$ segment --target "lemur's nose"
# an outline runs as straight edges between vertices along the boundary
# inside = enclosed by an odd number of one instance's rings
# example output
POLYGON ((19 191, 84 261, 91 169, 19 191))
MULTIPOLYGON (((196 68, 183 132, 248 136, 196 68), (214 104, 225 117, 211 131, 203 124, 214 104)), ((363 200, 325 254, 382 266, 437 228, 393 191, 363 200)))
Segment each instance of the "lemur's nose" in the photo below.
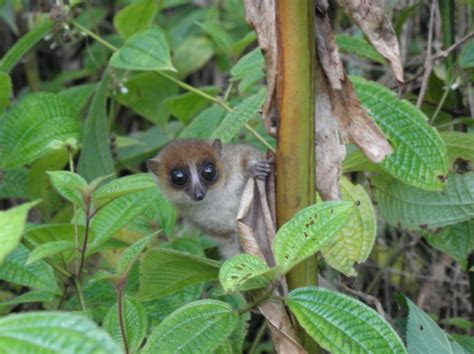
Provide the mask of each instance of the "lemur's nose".
POLYGON ((200 201, 204 199, 205 195, 203 191, 198 190, 193 193, 193 196, 196 201, 200 201))

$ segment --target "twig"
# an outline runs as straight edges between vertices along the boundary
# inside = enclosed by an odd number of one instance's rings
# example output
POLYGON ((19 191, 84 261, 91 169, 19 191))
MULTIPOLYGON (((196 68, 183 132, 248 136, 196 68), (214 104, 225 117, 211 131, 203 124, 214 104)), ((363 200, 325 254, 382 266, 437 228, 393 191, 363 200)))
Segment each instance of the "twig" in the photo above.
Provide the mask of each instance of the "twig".
POLYGON ((125 354, 129 354, 129 348, 128 341, 126 335, 125 325, 123 313, 123 286, 121 286, 116 288, 117 294, 117 307, 119 323, 121 333, 123 341, 124 346, 125 354))
POLYGON ((81 309, 85 312, 87 312, 87 308, 81 285, 79 279, 73 275, 72 277, 73 279, 73 283, 76 290, 77 296, 78 296, 81 307, 81 309))
POLYGON ((89 232, 90 228, 90 224, 92 217, 90 210, 91 199, 89 195, 85 200, 86 206, 85 215, 86 217, 86 221, 84 235, 83 243, 81 251, 81 256, 79 268, 77 274, 77 278, 80 279, 82 278, 82 274, 84 269, 85 259, 88 241, 89 232))
POLYGON ((357 290, 353 289, 349 287, 343 283, 339 284, 342 286, 343 290, 362 299, 366 302, 374 305, 379 315, 385 319, 387 317, 381 303, 377 298, 373 296, 357 290))

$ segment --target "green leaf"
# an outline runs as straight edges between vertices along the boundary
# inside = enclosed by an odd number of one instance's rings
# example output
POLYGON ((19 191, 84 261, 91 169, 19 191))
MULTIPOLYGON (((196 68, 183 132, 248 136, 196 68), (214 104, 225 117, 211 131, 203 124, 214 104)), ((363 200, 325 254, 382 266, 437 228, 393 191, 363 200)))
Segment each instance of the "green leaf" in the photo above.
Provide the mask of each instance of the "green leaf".
POLYGON ((239 80, 243 79, 248 76, 254 74, 256 70, 263 71, 265 66, 265 62, 260 48, 258 47, 253 50, 245 55, 231 68, 230 73, 233 80, 239 80))
POLYGON ((455 334, 451 334, 451 335, 455 340, 458 344, 459 344, 469 353, 470 353, 474 352, 474 337, 470 336, 455 334))
POLYGON ((160 298, 184 288, 190 285, 200 283, 207 281, 217 280, 220 263, 208 259, 168 249, 153 249, 146 252, 140 263, 140 277, 139 298, 144 301, 148 301, 160 298))
POLYGON ((97 354, 120 353, 120 349, 113 341, 107 333, 102 330, 94 323, 86 317, 71 313, 59 312, 45 312, 32 312, 20 314, 15 314, 0 318, 0 351, 7 353, 33 353, 37 354, 56 353, 93 353, 97 354))
POLYGON ((135 34, 127 40, 123 46, 118 51, 114 53, 109 62, 112 67, 129 70, 142 70, 146 71, 155 70, 167 70, 176 71, 172 65, 170 55, 168 43, 164 33, 159 27, 151 27, 147 29, 135 34))
MULTIPOLYGON (((123 320, 125 327, 125 332, 129 351, 133 353, 137 352, 147 333, 148 325, 148 319, 144 307, 136 299, 126 296, 123 298, 123 320)), ((103 326, 112 337, 120 346, 124 351, 124 345, 117 308, 117 304, 114 304, 110 309, 104 319, 103 326)))
POLYGON ((75 243, 71 241, 54 241, 52 242, 44 243, 35 248, 30 254, 26 263, 28 265, 45 258, 66 251, 74 250, 76 247, 75 243))
POLYGON ((173 58, 173 62, 180 78, 184 78, 201 68, 211 59, 214 54, 214 49, 212 43, 208 38, 199 36, 188 36, 174 51, 173 58))
POLYGON ((48 93, 33 93, 28 95, 15 105, 5 116, 0 122, 0 165, 6 169, 18 167, 32 162, 45 155, 49 152, 49 144, 54 140, 64 141, 69 138, 79 139, 80 135, 80 122, 74 109, 62 98, 56 94, 48 93))
POLYGON ((426 239, 431 246, 447 254, 461 264, 466 270, 467 264, 467 258, 474 249, 474 221, 470 220, 470 221, 455 224, 447 227, 440 232, 433 233, 426 235, 426 239))
POLYGON ((197 25, 203 29, 212 39, 217 46, 219 48, 225 52, 229 50, 232 44, 232 39, 228 33, 224 30, 222 23, 216 23, 208 22, 206 23, 197 23, 197 25))
POLYGON ((362 263, 367 259, 374 245, 376 237, 376 215, 369 196, 365 190, 361 185, 353 185, 348 179, 343 178, 340 183, 342 199, 353 202, 357 206, 342 229, 321 248, 325 261, 332 267, 348 276, 354 276, 357 274, 353 267, 354 263, 362 263))
POLYGON ((101 187, 93 193, 93 199, 94 205, 98 208, 122 196, 142 191, 149 189, 156 188, 156 184, 150 174, 136 174, 117 179, 101 187))
POLYGON ((29 265, 25 265, 30 253, 26 247, 19 245, 14 251, 5 258, 3 263, 0 266, 0 279, 5 281, 29 287, 34 289, 55 292, 60 292, 52 269, 48 264, 43 261, 39 261, 29 265))
POLYGON ((448 171, 448 165, 446 147, 436 130, 428 125, 426 116, 412 104, 405 100, 399 100, 394 92, 376 83, 356 77, 351 77, 358 97, 363 105, 374 119, 377 124, 382 130, 394 149, 393 153, 385 158, 379 165, 388 173, 402 182, 428 190, 443 190, 445 178, 448 171))
POLYGON ((8 74, 27 52, 48 34, 52 30, 53 26, 53 21, 45 21, 35 27, 21 38, 20 40, 16 41, 14 46, 10 48, 0 62, 0 70, 8 74))
POLYGON ((179 133, 178 137, 181 139, 191 138, 204 139, 210 139, 213 131, 215 130, 222 120, 224 116, 226 111, 222 107, 217 105, 213 105, 200 113, 200 114, 193 118, 191 122, 179 133))
POLYGON ((443 354, 453 353, 451 345, 445 332, 432 320, 430 316, 417 307, 415 304, 405 297, 407 305, 409 310, 406 335, 407 347, 410 354, 422 354, 429 353, 438 354, 436 353, 443 354))
POLYGON ((107 99, 108 87, 110 79, 110 70, 106 70, 100 82, 89 109, 85 125, 84 136, 82 143, 83 147, 78 164, 78 172, 85 180, 89 182, 99 177, 115 173, 113 160, 109 144, 109 119, 107 113, 107 99))
POLYGON ((53 172, 47 172, 50 178, 51 183, 55 190, 62 196, 74 204, 80 207, 84 206, 83 196, 87 192, 88 186, 86 181, 79 175, 75 173, 67 171, 57 171, 53 172))
POLYGON ((353 211, 354 207, 353 203, 347 202, 324 202, 307 207, 300 211, 279 229, 275 237, 273 246, 276 264, 280 267, 281 273, 285 273, 297 264, 314 254, 344 226, 353 211))
POLYGON ((0 308, 7 306, 15 305, 20 304, 34 303, 51 302, 54 297, 54 293, 47 291, 32 291, 25 293, 15 297, 12 299, 0 302, 0 308))
POLYGON ((99 86, 95 83, 90 84, 85 84, 73 86, 63 91, 59 92, 59 95, 65 99, 66 101, 70 102, 71 106, 75 109, 78 114, 82 112, 87 103, 99 86))
POLYGON ((120 257, 116 267, 118 273, 123 274, 127 274, 133 265, 147 245, 156 237, 156 233, 147 236, 139 240, 125 250, 120 257))
POLYGON ((470 69, 474 68, 474 40, 470 40, 467 44, 465 44, 461 52, 461 54, 459 58, 459 63, 461 68, 464 69, 470 69))
POLYGON ((152 200, 146 191, 136 193, 122 196, 109 203, 97 212, 91 223, 91 228, 96 235, 92 243, 92 247, 97 247, 109 239, 123 227, 131 221, 145 209, 152 200))
MULTIPOLYGON (((177 118, 185 124, 189 122, 194 116, 205 108, 210 105, 211 102, 207 99, 193 92, 189 92, 177 96, 171 97, 165 100, 165 104, 173 116, 177 118)), ((218 92, 217 88, 213 87, 201 87, 200 90, 214 97, 218 92)))
POLYGON ((2 112, 9 104, 10 97, 12 93, 12 85, 11 80, 9 75, 0 71, 0 115, 2 112))
POLYGON ((138 32, 145 29, 152 24, 154 18, 158 10, 158 6, 156 0, 140 0, 132 3, 121 10, 115 15, 113 22, 117 31, 122 37, 126 39, 138 32))
POLYGON ((366 156, 359 150, 356 150, 351 153, 347 155, 342 165, 344 173, 359 171, 382 172, 383 174, 383 170, 377 164, 370 162, 366 156))
POLYGON ((234 107, 232 111, 227 114, 221 123, 212 135, 212 139, 219 139, 224 143, 228 143, 238 134, 245 123, 258 113, 259 110, 263 104, 267 93, 265 88, 254 95, 249 97, 234 107))
POLYGON ((314 287, 306 287, 294 290, 288 295, 288 306, 295 315, 301 325, 314 340, 325 349, 332 353, 372 353, 376 354, 383 353, 407 353, 402 342, 392 327, 372 309, 360 302, 348 296, 326 289, 314 287))
POLYGON ((178 86, 169 80, 160 76, 153 72, 143 72, 128 79, 124 84, 123 88, 118 92, 117 97, 118 102, 124 105, 151 122, 163 126, 167 123, 170 113, 164 102, 167 98, 178 95, 178 86))
POLYGON ((0 211, 0 265, 1 265, 6 256, 12 252, 17 246, 21 238, 29 210, 39 202, 34 200, 34 202, 26 203, 5 211, 0 211))
POLYGON ((171 314, 153 330, 145 347, 142 354, 159 353, 210 353, 220 345, 233 331, 238 321, 238 315, 229 304, 215 300, 201 300, 186 305, 171 314))
POLYGON ((374 192, 374 196, 378 206, 378 210, 384 219, 392 225, 408 229, 412 229, 435 228, 454 224, 468 220, 474 217, 474 172, 469 172, 461 175, 453 173, 449 174, 446 189, 442 192, 434 192, 424 191, 404 184, 394 179, 388 177, 384 178, 380 176, 372 179, 372 185, 374 192))
POLYGON ((451 164, 455 161, 460 158, 467 161, 474 162, 474 135, 468 133, 460 132, 456 132, 442 132, 441 136, 447 148, 449 160, 451 164))
POLYGON ((24 167, 3 171, 3 175, 0 181, 0 199, 15 198, 26 198, 31 195, 28 194, 27 187, 27 180, 28 170, 24 167))
POLYGON ((263 281, 255 282, 257 277, 267 273, 270 269, 265 262, 259 257, 248 254, 240 254, 229 259, 223 264, 219 272, 219 280, 225 291, 229 293, 234 292, 253 280, 254 284, 257 288, 262 288, 269 282, 263 277, 263 281))
POLYGON ((343 52, 354 54, 362 58, 365 58, 377 62, 381 64, 385 64, 385 62, 381 55, 368 43, 365 39, 345 34, 341 34, 336 36, 336 43, 340 50, 343 52))

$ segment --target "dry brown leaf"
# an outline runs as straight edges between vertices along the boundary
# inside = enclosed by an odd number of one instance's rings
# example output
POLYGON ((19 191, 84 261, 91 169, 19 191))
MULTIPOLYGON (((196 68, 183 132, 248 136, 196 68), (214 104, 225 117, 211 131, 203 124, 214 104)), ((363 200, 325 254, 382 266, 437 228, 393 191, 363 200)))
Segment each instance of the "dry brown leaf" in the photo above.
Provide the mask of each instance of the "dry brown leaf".
POLYGON ((278 56, 276 23, 276 18, 275 1, 271 0, 244 0, 245 8, 245 16, 246 20, 254 29, 257 35, 259 46, 262 50, 264 55, 266 65, 267 97, 263 107, 262 112, 265 127, 267 131, 271 136, 276 137, 276 120, 275 97, 278 56))
POLYGON ((403 66, 401 60, 399 45, 397 38, 389 18, 385 15, 383 7, 383 2, 379 0, 339 0, 346 12, 356 23, 362 30, 375 49, 387 60, 391 67, 397 81, 402 84, 404 81, 403 66))

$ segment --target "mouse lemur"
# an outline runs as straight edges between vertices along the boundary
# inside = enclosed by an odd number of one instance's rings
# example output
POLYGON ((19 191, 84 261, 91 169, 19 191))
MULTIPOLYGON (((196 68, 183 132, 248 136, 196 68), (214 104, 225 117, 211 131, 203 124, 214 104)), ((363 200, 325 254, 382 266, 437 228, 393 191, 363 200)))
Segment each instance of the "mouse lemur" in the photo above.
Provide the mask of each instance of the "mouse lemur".
POLYGON ((263 179, 267 176, 271 169, 270 163, 265 159, 264 155, 252 146, 241 144, 222 145, 219 140, 211 141, 192 139, 175 141, 166 146, 156 157, 147 161, 147 166, 154 175, 160 190, 175 204, 179 214, 186 220, 218 242, 220 251, 223 257, 228 258, 241 252, 238 240, 236 219, 239 205, 243 190, 248 179, 253 177, 263 179))

